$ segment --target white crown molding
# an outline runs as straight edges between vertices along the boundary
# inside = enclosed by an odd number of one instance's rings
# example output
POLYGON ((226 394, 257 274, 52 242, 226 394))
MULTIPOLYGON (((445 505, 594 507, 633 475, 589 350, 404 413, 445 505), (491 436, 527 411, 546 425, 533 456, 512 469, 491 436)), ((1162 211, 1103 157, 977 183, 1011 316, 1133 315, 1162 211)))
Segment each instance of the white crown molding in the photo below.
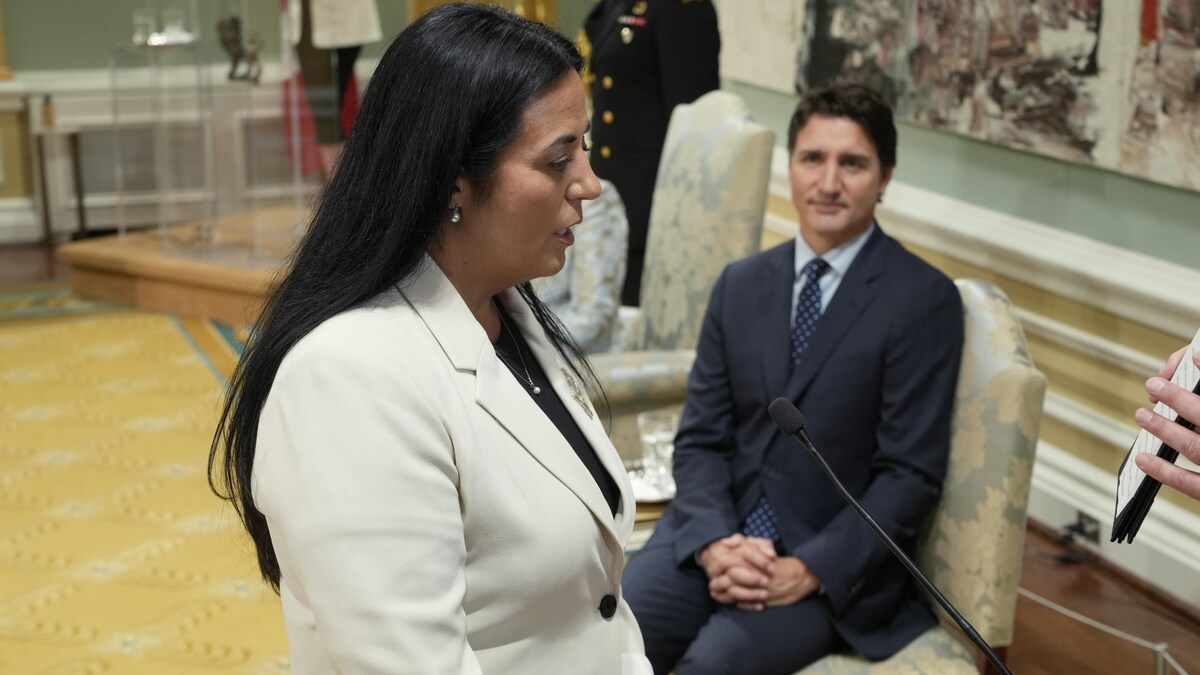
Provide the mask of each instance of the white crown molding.
MULTIPOLYGON (((98 68, 39 70, 22 70, 14 73, 14 79, 0 85, 0 101, 8 96, 19 97, 44 94, 77 95, 107 94, 113 87, 112 71, 107 66, 98 68)), ((253 92, 276 88, 283 82, 285 73, 280 61, 263 61, 260 79, 257 84, 227 80, 228 63, 201 64, 198 71, 194 65, 176 65, 163 68, 164 75, 163 84, 172 87, 191 84, 200 76, 210 83, 215 94, 241 93, 248 88, 253 92)), ((147 81, 153 71, 148 67, 120 68, 116 88, 122 92, 151 91, 153 87, 138 83, 147 81)), ((359 58, 355 64, 355 73, 361 86, 366 83, 378 63, 377 59, 359 58)))
MULTIPOLYGON (((1055 228, 994 211, 893 180, 878 211, 881 221, 890 234, 913 244, 1022 281, 1064 297, 1179 336, 1184 341, 1193 338, 1200 316, 1200 271, 1142 254, 1133 252, 1055 228)), ((772 195, 790 200, 786 151, 777 145, 773 159, 770 189, 772 195)), ((767 223, 776 232, 780 223, 767 223)))
POLYGON ((1022 308, 1015 309, 1027 334, 1037 336, 1079 353, 1088 355, 1102 362, 1131 373, 1145 374, 1147 378, 1157 373, 1163 364, 1166 356, 1148 354, 1022 308))
POLYGON ((796 237, 798 224, 791 219, 768 212, 765 216, 764 221, 764 228, 779 235, 789 238, 796 237))
POLYGON ((1131 443, 1139 428, 1130 423, 1116 420, 1054 392, 1050 391, 1046 393, 1043 409, 1044 415, 1062 422, 1067 425, 1116 447, 1126 447, 1131 443))
POLYGON ((773 151, 771 165, 771 172, 768 187, 770 195, 791 201, 791 190, 788 172, 789 155, 786 149, 779 145, 775 145, 773 151))
POLYGON ((21 82, 14 80, 0 80, 0 112, 17 112, 25 109, 25 101, 30 92, 28 86, 21 82))

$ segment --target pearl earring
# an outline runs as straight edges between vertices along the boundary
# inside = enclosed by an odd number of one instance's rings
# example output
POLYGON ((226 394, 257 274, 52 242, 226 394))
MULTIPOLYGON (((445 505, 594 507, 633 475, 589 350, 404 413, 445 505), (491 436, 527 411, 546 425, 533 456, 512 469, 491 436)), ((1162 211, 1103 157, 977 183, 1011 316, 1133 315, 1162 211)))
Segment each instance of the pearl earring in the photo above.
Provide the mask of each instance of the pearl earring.
POLYGON ((449 218, 452 223, 457 223, 461 221, 462 216, 461 212, 461 208, 458 204, 451 206, 450 213, 450 218, 449 218))

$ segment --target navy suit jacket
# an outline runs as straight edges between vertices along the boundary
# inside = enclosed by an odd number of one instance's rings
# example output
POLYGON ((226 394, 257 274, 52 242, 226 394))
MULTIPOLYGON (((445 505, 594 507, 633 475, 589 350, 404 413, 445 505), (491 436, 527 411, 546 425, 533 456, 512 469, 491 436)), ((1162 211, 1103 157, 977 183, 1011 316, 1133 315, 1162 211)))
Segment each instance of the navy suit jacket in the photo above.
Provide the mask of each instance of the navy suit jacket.
POLYGON ((848 270, 819 322, 800 364, 789 369, 791 296, 794 280, 794 241, 728 265, 716 282, 704 320, 674 453, 674 474, 679 489, 663 524, 673 529, 677 564, 694 564, 694 556, 711 541, 738 532, 742 521, 765 492, 776 515, 785 551, 804 560, 825 587, 822 599, 838 632, 857 651, 873 659, 888 656, 934 624, 934 617, 918 597, 905 569, 837 493, 806 449, 777 430, 766 409, 780 395, 794 402, 807 418, 809 435, 841 481, 888 533, 907 549, 939 497, 948 455, 951 415, 963 340, 963 315, 959 292, 950 280, 876 227, 848 270))

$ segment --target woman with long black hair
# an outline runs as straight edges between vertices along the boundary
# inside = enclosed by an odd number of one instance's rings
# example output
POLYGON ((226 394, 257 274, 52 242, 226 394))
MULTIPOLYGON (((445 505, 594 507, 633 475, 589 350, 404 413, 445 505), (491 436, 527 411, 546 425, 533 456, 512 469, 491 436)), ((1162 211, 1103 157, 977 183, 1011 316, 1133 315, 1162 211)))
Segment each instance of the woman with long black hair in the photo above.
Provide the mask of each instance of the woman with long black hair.
POLYGON ((254 542, 263 576, 281 595, 294 673, 649 673, 635 620, 619 593, 624 547, 632 530, 635 505, 626 475, 585 392, 591 372, 581 354, 526 283, 560 269, 584 200, 597 198, 600 185, 589 167, 584 138, 588 125, 578 54, 569 42, 545 27, 487 5, 447 4, 434 10, 402 32, 382 58, 365 94, 353 131, 288 271, 270 299, 233 377, 210 459, 210 482, 233 502, 254 542))

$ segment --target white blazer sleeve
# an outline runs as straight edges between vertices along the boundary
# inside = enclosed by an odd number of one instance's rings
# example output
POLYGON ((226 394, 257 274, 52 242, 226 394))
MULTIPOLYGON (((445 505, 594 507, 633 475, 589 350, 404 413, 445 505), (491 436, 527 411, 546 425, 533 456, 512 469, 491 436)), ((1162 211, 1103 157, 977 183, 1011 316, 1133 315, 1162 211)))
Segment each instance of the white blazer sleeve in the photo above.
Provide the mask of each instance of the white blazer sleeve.
POLYGON ((297 346, 282 364, 260 419, 253 485, 256 505, 266 516, 287 588, 312 611, 317 637, 333 671, 351 673, 480 673, 480 666, 468 643, 464 606, 466 557, 453 448, 441 420, 446 406, 433 406, 430 382, 418 383, 396 363, 329 340, 313 344, 306 341, 297 346))

